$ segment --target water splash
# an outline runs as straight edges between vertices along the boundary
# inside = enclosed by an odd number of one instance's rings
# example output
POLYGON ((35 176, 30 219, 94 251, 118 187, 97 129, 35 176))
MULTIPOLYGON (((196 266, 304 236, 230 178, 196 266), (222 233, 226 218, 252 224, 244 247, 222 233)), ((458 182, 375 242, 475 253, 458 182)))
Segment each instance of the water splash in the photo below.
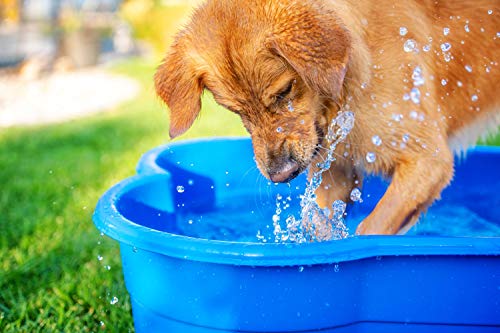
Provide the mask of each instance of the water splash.
POLYGON ((351 191, 350 196, 351 201, 355 202, 359 202, 361 203, 363 201, 361 197, 362 195, 362 193, 360 189, 359 188, 355 188, 351 191))
POLYGON ((408 53, 410 52, 414 52, 416 50, 417 46, 417 45, 416 41, 412 39, 408 39, 404 44, 404 48, 403 46, 404 51, 408 53))
POLYGON ((374 135, 371 139, 372 143, 376 146, 381 146, 382 144, 382 140, 378 135, 374 135))
POLYGON ((366 161, 369 163, 374 163, 376 160, 376 154, 373 152, 368 152, 366 155, 366 161))
POLYGON ((421 86, 425 83, 425 79, 424 79, 422 70, 420 66, 416 66, 412 74, 412 78, 413 80, 414 86, 421 86))
POLYGON ((410 97, 411 101, 415 104, 420 104, 420 100, 421 96, 420 90, 417 88, 415 87, 411 89, 410 93, 410 97))
POLYGON ((451 48, 451 44, 447 42, 446 42, 442 44, 441 45, 441 50, 444 52, 448 52, 451 48))
MULTIPOLYGON (((346 238, 348 234, 344 221, 346 203, 340 200, 335 201, 330 209, 321 209, 316 201, 316 191, 322 183, 322 174, 330 168, 332 162, 336 160, 334 156, 334 152, 339 143, 343 141, 351 131, 354 125, 354 115, 346 106, 345 110, 339 112, 329 125, 328 132, 325 138, 328 144, 328 148, 323 162, 317 164, 318 170, 314 172, 301 198, 300 204, 301 210, 299 218, 289 214, 282 225, 281 217, 283 205, 282 196, 278 195, 276 199, 276 210, 273 220, 274 234, 276 243, 301 243, 319 241, 323 241, 346 238)), ((262 236, 258 234, 258 239, 262 240, 262 236)))

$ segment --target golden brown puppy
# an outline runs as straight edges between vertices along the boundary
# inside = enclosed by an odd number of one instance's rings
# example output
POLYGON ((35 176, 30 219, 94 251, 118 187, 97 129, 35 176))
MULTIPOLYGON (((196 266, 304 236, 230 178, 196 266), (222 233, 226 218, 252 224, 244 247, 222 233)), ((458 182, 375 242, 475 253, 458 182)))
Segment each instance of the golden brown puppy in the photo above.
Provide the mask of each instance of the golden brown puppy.
POLYGON ((171 110, 170 136, 175 137, 187 131, 200 112, 200 96, 205 88, 210 90, 218 103, 239 115, 251 135, 258 166, 263 174, 276 182, 285 182, 322 159, 320 146, 330 121, 340 109, 350 108, 355 114, 355 126, 345 143, 339 146, 336 152, 339 157, 327 174, 317 194, 320 205, 328 206, 336 199, 348 200, 349 194, 364 173, 385 175, 392 178, 389 188, 374 210, 359 226, 357 232, 361 234, 392 234, 403 232, 413 225, 422 211, 438 198, 453 176, 453 152, 475 143, 479 135, 488 129, 497 129, 500 122, 499 64, 500 54, 500 0, 456 0, 452 1, 416 0, 393 1, 389 0, 210 0, 195 11, 191 21, 180 33, 155 77, 157 92, 171 110))

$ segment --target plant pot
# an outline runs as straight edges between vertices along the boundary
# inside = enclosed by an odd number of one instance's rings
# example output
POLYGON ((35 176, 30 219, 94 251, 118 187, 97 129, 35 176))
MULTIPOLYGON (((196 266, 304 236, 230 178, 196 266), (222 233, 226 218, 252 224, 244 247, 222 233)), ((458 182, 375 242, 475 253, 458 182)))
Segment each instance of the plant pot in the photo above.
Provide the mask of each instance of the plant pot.
POLYGON ((101 49, 101 37, 100 33, 97 29, 87 28, 83 28, 77 30, 65 33, 63 39, 65 53, 70 59, 76 68, 80 68, 92 66, 95 66, 98 62, 101 49))

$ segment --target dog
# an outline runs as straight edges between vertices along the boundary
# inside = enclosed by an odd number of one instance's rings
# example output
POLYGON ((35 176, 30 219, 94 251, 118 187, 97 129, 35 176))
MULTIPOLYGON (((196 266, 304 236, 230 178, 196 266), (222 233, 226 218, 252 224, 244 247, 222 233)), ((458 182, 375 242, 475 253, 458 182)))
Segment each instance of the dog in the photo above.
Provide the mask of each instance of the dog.
POLYGON ((390 178, 389 188, 374 209, 358 226, 356 234, 394 234, 406 232, 453 178, 453 155, 474 144, 480 136, 489 131, 497 130, 500 123, 500 94, 497 87, 500 77, 500 2, 496 0, 458 0, 452 1, 406 0, 401 1, 379 0, 209 0, 196 9, 189 24, 179 33, 154 77, 156 92, 170 109, 170 135, 173 139, 187 131, 199 114, 201 106, 200 97, 205 88, 209 90, 219 104, 238 115, 251 136, 257 165, 262 174, 274 182, 287 182, 309 167, 311 174, 325 156, 325 137, 329 124, 339 111, 350 110, 355 116, 354 128, 336 150, 337 159, 323 176, 323 183, 316 193, 319 206, 328 207, 337 199, 348 201, 353 188, 361 186, 363 174, 376 174, 390 178))

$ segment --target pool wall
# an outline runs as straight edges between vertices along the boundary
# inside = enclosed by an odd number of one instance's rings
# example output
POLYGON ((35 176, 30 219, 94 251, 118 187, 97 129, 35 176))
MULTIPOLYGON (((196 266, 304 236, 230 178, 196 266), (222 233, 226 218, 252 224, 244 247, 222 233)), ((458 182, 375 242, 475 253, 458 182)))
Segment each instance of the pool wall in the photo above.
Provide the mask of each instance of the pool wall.
MULTIPOLYGON (((340 241, 304 244, 279 244, 247 243, 201 239, 183 236, 176 227, 176 211, 188 205, 201 212, 210 210, 221 195, 227 183, 238 183, 242 186, 255 186, 255 170, 249 139, 192 140, 158 148, 146 154, 138 164, 138 175, 125 180, 110 189, 99 201, 93 218, 98 229, 119 242, 126 285, 131 297, 136 332, 213 333, 230 332, 500 332, 500 237, 387 236, 351 237, 340 241), (187 201, 177 190, 178 185, 191 192, 187 201), (227 172, 221 172, 221 163, 227 164, 227 172)), ((481 148, 470 153, 457 172, 457 179, 447 191, 454 195, 481 180, 484 187, 494 185, 500 176, 491 172, 500 164, 500 149, 481 148)), ((373 205, 384 190, 381 182, 373 193, 373 205)), ((499 207, 481 207, 488 214, 497 214, 499 207)))

